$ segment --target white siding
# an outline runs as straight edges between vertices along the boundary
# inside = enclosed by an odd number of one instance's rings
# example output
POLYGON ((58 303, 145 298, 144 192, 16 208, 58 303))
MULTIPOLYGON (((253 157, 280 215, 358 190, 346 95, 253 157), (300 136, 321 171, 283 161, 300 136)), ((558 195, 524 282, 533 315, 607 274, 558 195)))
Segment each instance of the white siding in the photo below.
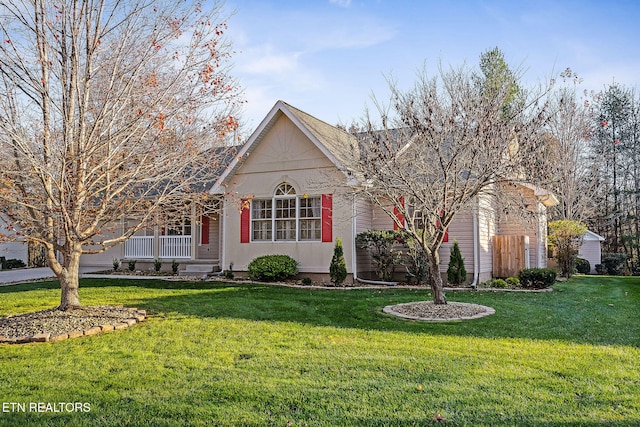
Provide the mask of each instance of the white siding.
POLYGON ((470 210, 458 213, 451 224, 448 228, 448 242, 444 242, 439 250, 440 260, 440 273, 446 273, 449 264, 451 249, 457 240, 464 262, 465 268, 467 272, 467 281, 473 280, 474 262, 474 258, 473 213, 473 209, 468 209, 470 210))

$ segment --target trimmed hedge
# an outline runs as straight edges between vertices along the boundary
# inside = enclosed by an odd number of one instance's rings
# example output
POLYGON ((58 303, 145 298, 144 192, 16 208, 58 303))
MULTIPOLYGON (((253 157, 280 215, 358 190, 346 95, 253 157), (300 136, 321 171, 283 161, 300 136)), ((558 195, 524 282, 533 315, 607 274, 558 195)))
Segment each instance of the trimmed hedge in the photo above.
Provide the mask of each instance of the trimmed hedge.
POLYGON ((546 268, 530 268, 528 269, 524 269, 519 272, 518 277, 520 281, 520 285, 525 288, 540 289, 550 287, 555 283, 557 274, 554 269, 546 268))
POLYGON ((265 255, 253 259, 248 266, 248 275, 253 280, 267 281, 276 280, 285 280, 297 274, 298 262, 289 256, 287 255, 265 255))

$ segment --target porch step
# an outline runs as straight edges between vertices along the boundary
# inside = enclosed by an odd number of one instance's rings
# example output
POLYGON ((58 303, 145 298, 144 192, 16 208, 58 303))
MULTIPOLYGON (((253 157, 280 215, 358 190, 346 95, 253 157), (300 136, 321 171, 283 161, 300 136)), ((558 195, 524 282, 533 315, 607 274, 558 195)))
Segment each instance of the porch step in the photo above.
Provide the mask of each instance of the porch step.
POLYGON ((213 272, 217 265, 211 264, 187 264, 185 269, 180 272, 181 275, 190 276, 203 276, 213 272))

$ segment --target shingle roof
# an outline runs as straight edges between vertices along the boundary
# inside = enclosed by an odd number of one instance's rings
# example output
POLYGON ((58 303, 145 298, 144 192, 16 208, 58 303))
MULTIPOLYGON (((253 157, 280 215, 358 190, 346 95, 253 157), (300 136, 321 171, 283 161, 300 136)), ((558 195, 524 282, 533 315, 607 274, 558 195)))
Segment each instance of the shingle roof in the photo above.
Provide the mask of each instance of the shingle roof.
POLYGON ((349 158, 357 154, 358 143, 355 137, 344 130, 318 119, 313 116, 282 101, 278 101, 259 125, 244 145, 240 149, 235 157, 227 167, 211 190, 211 193, 220 193, 224 191, 224 184, 237 170, 242 164, 244 159, 253 152, 260 142, 283 115, 289 118, 335 165, 350 178, 350 174, 344 166, 350 163, 349 158))

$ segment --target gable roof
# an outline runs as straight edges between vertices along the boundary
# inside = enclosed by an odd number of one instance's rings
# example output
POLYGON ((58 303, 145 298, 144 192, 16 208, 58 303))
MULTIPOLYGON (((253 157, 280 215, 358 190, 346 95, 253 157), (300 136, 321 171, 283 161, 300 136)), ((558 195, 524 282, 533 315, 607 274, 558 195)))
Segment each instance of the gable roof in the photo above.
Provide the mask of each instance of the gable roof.
POLYGON ((583 240, 587 241, 600 241, 600 242, 605 240, 605 238, 590 230, 587 230, 586 234, 583 236, 583 240))
POLYGON ((318 119, 311 115, 290 105, 280 99, 273 107, 222 173, 210 191, 214 194, 224 192, 224 183, 240 168, 244 161, 255 149, 282 116, 286 116, 334 165, 346 175, 349 183, 355 184, 355 179, 345 166, 347 162, 347 156, 352 155, 357 148, 357 142, 355 137, 343 130, 318 119))

